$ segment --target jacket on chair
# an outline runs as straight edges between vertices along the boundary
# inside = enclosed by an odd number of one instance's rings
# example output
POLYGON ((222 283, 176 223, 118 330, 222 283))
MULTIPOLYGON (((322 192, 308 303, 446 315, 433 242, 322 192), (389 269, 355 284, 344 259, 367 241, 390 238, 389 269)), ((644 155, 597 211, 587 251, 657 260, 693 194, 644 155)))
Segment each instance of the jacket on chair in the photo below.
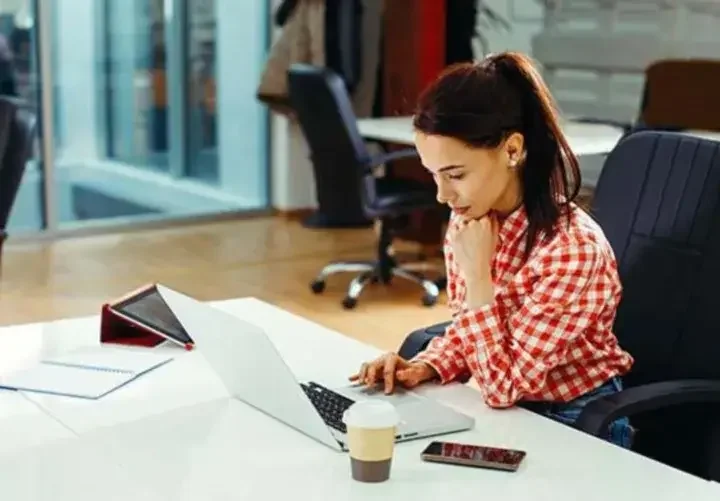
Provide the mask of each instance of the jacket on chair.
POLYGON ((287 72, 292 64, 302 63, 320 67, 328 67, 340 75, 351 93, 360 78, 361 58, 361 38, 362 4, 361 0, 286 0, 279 8, 275 23, 284 27, 280 35, 272 45, 262 74, 257 93, 258 99, 269 106, 272 111, 292 116, 292 110, 288 97, 287 72))

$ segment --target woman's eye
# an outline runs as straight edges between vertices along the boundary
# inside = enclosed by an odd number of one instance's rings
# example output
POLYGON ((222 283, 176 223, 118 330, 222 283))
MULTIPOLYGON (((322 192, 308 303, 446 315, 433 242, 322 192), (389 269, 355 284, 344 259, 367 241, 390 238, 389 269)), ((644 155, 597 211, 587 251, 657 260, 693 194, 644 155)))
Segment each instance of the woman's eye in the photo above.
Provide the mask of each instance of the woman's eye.
POLYGON ((465 176, 464 172, 463 174, 458 174, 448 175, 449 179, 454 180, 460 180, 465 176))

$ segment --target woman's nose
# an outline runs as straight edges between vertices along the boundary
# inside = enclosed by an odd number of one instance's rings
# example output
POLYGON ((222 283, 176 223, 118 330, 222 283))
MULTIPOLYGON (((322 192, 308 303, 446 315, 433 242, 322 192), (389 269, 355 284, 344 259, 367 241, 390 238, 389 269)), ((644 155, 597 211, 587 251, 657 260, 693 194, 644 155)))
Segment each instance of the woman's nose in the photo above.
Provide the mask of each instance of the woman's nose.
POLYGON ((437 191, 436 198, 438 202, 442 204, 446 204, 450 201, 452 197, 450 192, 442 181, 437 181, 437 191))

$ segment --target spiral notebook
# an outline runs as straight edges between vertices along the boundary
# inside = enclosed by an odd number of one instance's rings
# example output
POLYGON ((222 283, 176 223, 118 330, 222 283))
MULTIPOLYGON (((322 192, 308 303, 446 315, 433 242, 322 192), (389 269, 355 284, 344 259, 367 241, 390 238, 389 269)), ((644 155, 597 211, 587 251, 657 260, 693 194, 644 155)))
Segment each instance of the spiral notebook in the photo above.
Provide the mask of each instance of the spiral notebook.
POLYGON ((101 346, 72 352, 43 360, 34 366, 0 378, 0 387, 22 391, 35 392, 91 399, 97 399, 125 385, 144 374, 171 361, 173 357, 150 352, 101 346))

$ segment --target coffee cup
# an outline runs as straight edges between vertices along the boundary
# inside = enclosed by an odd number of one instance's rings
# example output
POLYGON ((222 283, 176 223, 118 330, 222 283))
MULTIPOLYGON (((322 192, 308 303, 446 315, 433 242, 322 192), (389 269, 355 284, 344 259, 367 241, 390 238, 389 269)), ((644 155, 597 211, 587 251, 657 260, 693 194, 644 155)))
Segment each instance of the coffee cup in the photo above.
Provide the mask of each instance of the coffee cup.
POLYGON ((357 401, 344 413, 343 420, 347 429, 347 442, 351 463, 352 479, 363 482, 382 482, 389 479, 394 448, 396 431, 399 420, 399 414, 393 405, 386 401, 381 400, 357 401))

